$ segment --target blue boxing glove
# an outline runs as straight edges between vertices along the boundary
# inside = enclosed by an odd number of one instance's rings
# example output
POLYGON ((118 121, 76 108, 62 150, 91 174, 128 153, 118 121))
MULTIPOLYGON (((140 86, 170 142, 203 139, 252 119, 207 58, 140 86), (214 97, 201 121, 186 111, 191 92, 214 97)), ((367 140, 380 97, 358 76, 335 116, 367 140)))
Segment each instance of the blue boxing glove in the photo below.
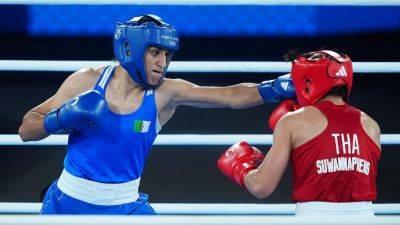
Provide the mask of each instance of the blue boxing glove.
POLYGON ((53 110, 46 115, 44 121, 44 127, 47 133, 52 134, 57 133, 61 133, 65 131, 69 133, 75 131, 81 132, 85 130, 90 127, 95 127, 99 125, 106 115, 108 109, 106 100, 104 98, 98 91, 94 90, 90 90, 79 95, 73 98, 66 101, 62 106, 57 109, 53 110))
POLYGON ((296 94, 295 89, 293 82, 291 78, 291 74, 287 74, 281 76, 274 80, 270 80, 262 82, 258 87, 259 92, 261 96, 265 102, 279 102, 286 99, 292 99, 296 98, 296 94))

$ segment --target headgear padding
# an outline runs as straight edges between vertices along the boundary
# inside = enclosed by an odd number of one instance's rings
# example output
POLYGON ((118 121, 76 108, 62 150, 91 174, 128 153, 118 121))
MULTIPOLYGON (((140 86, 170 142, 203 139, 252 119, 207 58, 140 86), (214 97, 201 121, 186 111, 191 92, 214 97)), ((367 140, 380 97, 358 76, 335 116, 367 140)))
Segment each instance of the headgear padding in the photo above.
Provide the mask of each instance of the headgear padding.
POLYGON ((159 84, 153 85, 149 84, 146 73, 145 64, 145 54, 149 46, 156 47, 171 51, 167 59, 167 64, 163 72, 163 78, 167 69, 173 53, 179 49, 179 40, 177 32, 173 27, 166 23, 159 17, 155 15, 147 14, 147 15, 136 17, 124 23, 117 23, 117 24, 114 36, 114 53, 123 68, 127 71, 134 81, 145 88, 154 88, 159 84))
POLYGON ((351 59, 346 55, 341 56, 341 55, 333 51, 327 50, 320 50, 322 51, 311 52, 297 57, 292 63, 291 75, 296 91, 297 98, 300 105, 304 106, 313 104, 328 93, 332 87, 339 86, 347 86, 347 98, 349 95, 352 88, 353 72, 351 59))

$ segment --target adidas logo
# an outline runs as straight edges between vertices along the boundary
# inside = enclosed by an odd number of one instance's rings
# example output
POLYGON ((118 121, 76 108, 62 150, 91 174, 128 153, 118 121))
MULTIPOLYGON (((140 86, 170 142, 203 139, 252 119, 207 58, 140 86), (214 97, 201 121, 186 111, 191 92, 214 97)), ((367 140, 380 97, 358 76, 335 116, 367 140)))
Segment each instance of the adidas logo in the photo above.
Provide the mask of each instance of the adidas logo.
POLYGON ((282 82, 281 85, 282 88, 286 91, 289 85, 289 82, 282 82))
POLYGON ((341 68, 339 70, 336 74, 336 76, 341 77, 347 77, 347 73, 344 67, 345 66, 341 66, 341 68))

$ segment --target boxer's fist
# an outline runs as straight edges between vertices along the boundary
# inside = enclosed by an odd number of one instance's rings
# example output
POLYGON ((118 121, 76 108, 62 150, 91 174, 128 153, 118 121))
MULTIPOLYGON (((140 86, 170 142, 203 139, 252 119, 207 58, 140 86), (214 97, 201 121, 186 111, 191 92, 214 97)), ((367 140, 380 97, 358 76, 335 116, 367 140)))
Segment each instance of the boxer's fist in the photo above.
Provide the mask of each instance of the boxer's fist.
POLYGON ((105 116, 107 112, 107 103, 103 96, 99 92, 95 90, 90 90, 79 95, 73 98, 66 101, 61 107, 50 112, 45 116, 44 123, 44 127, 47 133, 60 133, 64 131, 70 132, 75 131, 81 132, 90 127, 95 127, 99 125, 101 121, 105 116))
POLYGON ((286 74, 277 78, 276 80, 271 80, 262 82, 258 87, 259 92, 261 96, 265 102, 278 102, 287 99, 292 99, 296 98, 296 94, 294 85, 290 74, 286 74))
POLYGON ((300 107, 295 101, 291 100, 285 100, 279 105, 277 107, 271 114, 269 118, 269 125, 272 131, 274 130, 276 125, 280 118, 282 118, 286 113, 294 111, 300 108, 300 107))
POLYGON ((223 154, 219 159, 217 165, 220 171, 228 177, 243 187, 244 187, 244 178, 246 174, 252 170, 256 169, 262 162, 265 156, 256 148, 251 146, 246 142, 239 142, 232 146, 226 151, 223 154))

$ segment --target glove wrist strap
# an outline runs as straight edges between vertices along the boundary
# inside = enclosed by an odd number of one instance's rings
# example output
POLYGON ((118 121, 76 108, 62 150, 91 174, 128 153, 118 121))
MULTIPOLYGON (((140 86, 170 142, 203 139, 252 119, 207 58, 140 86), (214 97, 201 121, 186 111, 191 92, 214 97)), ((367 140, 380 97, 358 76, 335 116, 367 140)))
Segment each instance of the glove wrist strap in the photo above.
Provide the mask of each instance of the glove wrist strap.
POLYGON ((58 117, 58 110, 60 109, 54 109, 45 116, 44 121, 44 127, 45 131, 49 134, 55 134, 63 132, 65 130, 60 123, 58 117))
POLYGON ((273 103, 274 102, 278 102, 281 100, 276 96, 274 94, 273 89, 272 85, 273 86, 275 80, 270 80, 262 82, 258 86, 258 90, 260 95, 264 101, 265 102, 273 103))

